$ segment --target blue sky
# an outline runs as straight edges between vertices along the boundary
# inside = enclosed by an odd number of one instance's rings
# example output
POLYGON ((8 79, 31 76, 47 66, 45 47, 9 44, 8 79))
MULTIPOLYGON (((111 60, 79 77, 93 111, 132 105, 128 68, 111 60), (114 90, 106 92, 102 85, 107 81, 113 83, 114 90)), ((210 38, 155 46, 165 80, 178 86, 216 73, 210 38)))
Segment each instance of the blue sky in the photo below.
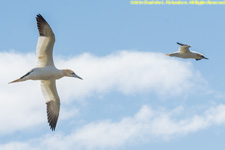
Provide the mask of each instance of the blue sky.
POLYGON ((24 1, 5 1, 1 3, 0 8, 1 25, 0 32, 0 67, 3 71, 0 76, 0 93, 1 97, 0 114, 0 149, 8 150, 71 149, 89 150, 102 149, 143 150, 156 149, 160 150, 167 149, 197 150, 224 149, 225 127, 225 72, 223 68, 224 60, 225 11, 223 5, 130 5, 130 1, 126 0, 122 1, 117 0, 111 1, 64 1, 60 2, 39 0, 38 2, 24 1), (54 60, 57 68, 70 68, 85 80, 81 81, 69 78, 63 78, 56 83, 61 102, 60 115, 55 133, 50 130, 47 122, 45 102, 40 89, 40 83, 36 81, 28 81, 21 83, 8 85, 7 83, 23 75, 36 65, 36 55, 35 51, 38 37, 38 32, 35 17, 39 13, 45 18, 54 31, 56 38, 54 49, 54 60), (204 54, 209 60, 196 61, 191 59, 182 59, 168 57, 162 54, 177 51, 179 47, 175 42, 179 42, 192 45, 191 50, 204 54))

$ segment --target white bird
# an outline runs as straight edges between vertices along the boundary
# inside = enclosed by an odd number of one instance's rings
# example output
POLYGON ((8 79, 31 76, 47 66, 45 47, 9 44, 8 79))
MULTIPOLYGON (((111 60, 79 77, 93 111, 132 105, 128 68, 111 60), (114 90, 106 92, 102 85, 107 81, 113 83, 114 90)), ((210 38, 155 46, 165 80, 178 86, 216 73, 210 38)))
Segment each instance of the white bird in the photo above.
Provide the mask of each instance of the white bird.
POLYGON ((64 69, 60 70, 55 67, 53 60, 53 55, 52 57, 54 43, 55 41, 55 37, 53 32, 51 28, 44 18, 39 14, 36 17, 37 25, 39 33, 39 36, 36 51, 38 58, 37 64, 35 68, 34 68, 30 71, 20 78, 9 83, 22 82, 20 81, 33 80, 41 80, 41 89, 47 105, 47 115, 48 121, 50 128, 54 131, 56 126, 59 114, 60 106, 60 100, 57 92, 56 85, 56 80, 66 76, 69 77, 73 77, 77 78, 82 79, 82 78, 75 74, 72 70, 66 69, 64 69))
POLYGON ((196 61, 203 59, 209 59, 207 58, 201 54, 193 51, 190 51, 189 49, 191 46, 190 45, 182 44, 178 42, 177 43, 179 46, 180 44, 179 51, 177 52, 172 53, 168 54, 164 54, 172 57, 188 58, 192 58, 197 60, 196 61))

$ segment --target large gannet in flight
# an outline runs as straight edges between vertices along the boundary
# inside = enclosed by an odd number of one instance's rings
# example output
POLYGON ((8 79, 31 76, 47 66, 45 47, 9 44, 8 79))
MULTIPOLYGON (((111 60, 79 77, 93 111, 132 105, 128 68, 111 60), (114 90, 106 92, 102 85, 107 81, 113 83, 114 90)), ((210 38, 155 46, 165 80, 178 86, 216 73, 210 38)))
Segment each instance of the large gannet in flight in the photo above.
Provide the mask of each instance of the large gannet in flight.
POLYGON ((190 51, 189 49, 191 46, 190 45, 182 44, 178 42, 177 43, 179 46, 180 44, 179 51, 177 52, 172 53, 168 54, 164 54, 172 57, 188 58, 192 58, 196 59, 196 61, 203 59, 209 59, 205 57, 201 54, 193 51, 190 51))
POLYGON ((77 78, 82 79, 82 78, 75 74, 72 70, 66 69, 64 69, 60 70, 55 67, 53 60, 53 55, 52 57, 54 43, 55 41, 55 37, 53 32, 51 28, 44 18, 39 14, 36 17, 37 25, 39 33, 39 36, 36 51, 38 58, 36 68, 34 68, 30 71, 20 78, 9 83, 22 82, 20 81, 33 80, 41 80, 41 89, 47 104, 47 115, 48 121, 50 128, 54 131, 56 126, 59 114, 60 106, 60 100, 57 92, 56 85, 56 80, 61 78, 65 76, 69 77, 73 77, 77 78))

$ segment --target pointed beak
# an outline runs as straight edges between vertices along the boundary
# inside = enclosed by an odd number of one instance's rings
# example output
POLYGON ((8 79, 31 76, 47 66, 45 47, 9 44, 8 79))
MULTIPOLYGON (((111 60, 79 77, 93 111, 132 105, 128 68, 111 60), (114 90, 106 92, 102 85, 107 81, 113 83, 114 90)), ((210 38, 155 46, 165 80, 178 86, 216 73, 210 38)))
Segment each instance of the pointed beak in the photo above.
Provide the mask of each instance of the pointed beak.
POLYGON ((83 80, 83 79, 74 73, 73 76, 76 78, 83 80))
POLYGON ((209 59, 206 57, 202 56, 203 59, 209 59))

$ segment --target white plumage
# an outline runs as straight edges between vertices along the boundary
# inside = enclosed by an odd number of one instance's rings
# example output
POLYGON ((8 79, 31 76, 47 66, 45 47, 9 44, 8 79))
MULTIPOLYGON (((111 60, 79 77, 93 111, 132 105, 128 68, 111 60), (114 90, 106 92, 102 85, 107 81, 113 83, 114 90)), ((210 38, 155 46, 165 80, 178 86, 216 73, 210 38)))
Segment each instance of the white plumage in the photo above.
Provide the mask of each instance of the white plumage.
POLYGON ((172 53, 168 54, 164 54, 172 57, 188 58, 192 58, 198 60, 205 59, 209 59, 207 58, 201 54, 193 51, 190 51, 189 49, 191 46, 190 45, 182 44, 178 42, 177 43, 179 46, 180 44, 179 51, 177 52, 172 53))
POLYGON ((36 67, 20 78, 9 83, 22 82, 20 81, 33 80, 41 80, 41 89, 47 105, 47 112, 48 122, 52 130, 55 130, 59 114, 60 106, 60 100, 57 92, 56 85, 56 80, 61 78, 65 76, 69 77, 73 77, 77 78, 82 79, 82 78, 75 74, 72 70, 66 69, 60 70, 55 67, 53 59, 53 48, 55 40, 55 36, 51 28, 44 18, 39 14, 38 14, 36 18, 39 35, 36 51, 38 59, 36 67))

